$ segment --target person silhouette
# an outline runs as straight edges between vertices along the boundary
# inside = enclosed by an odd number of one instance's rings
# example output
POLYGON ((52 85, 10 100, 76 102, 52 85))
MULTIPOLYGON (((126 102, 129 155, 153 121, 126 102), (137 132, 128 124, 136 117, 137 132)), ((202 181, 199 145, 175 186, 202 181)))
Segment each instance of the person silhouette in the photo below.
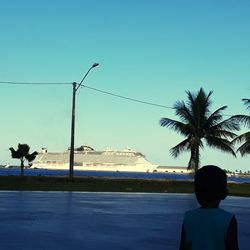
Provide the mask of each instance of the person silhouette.
POLYGON ((201 207, 186 212, 183 220, 179 250, 238 250, 237 225, 237 221, 234 214, 228 212, 220 208, 219 209, 220 202, 226 198, 228 193, 227 184, 227 177, 225 171, 218 167, 213 165, 206 165, 197 171, 194 178, 194 185, 196 198, 201 207))

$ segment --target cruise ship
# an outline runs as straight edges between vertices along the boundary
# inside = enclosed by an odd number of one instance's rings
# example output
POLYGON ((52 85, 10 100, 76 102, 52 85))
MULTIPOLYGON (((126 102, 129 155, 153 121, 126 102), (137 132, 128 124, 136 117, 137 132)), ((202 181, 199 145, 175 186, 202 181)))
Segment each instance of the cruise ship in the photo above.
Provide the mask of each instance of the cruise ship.
MULTIPOLYGON (((156 172, 159 165, 150 163, 142 153, 136 152, 128 148, 121 151, 114 150, 109 148, 104 151, 95 151, 92 147, 88 146, 82 146, 75 149, 74 152, 74 170, 78 170, 113 171, 140 172, 156 172)), ((69 168, 70 148, 64 152, 57 153, 53 152, 48 152, 47 148, 42 148, 42 150, 37 156, 31 168, 53 169, 62 170, 68 170, 69 168)))

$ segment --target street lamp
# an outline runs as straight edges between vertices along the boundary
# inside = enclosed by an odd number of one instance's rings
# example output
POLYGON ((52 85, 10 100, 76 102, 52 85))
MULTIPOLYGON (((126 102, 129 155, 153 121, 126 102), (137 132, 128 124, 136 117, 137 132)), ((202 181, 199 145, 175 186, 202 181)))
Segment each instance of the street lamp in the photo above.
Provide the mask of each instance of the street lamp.
POLYGON ((87 76, 91 70, 99 65, 98 63, 94 63, 88 70, 79 84, 78 85, 75 81, 72 85, 73 87, 72 107, 72 112, 71 129, 71 139, 70 154, 69 171, 69 176, 71 180, 73 180, 74 174, 74 146, 75 128, 75 99, 77 90, 81 87, 84 80, 87 76))

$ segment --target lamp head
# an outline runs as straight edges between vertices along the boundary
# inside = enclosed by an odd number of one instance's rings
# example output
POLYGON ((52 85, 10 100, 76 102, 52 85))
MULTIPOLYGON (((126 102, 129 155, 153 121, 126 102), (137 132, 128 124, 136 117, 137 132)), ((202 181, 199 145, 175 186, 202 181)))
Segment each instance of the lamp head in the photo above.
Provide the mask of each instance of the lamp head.
POLYGON ((92 66, 92 68, 96 67, 100 64, 98 63, 94 63, 92 66))

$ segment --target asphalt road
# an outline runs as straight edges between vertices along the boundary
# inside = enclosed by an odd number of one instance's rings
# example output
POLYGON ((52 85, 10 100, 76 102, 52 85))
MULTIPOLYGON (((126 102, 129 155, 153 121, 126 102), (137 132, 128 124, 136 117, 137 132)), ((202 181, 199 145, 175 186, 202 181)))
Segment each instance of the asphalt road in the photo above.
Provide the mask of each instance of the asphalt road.
MULTIPOLYGON (((82 249, 89 250, 96 249, 123 250, 127 249, 146 250, 176 250, 178 247, 180 230, 184 212, 189 209, 195 208, 197 204, 193 195, 177 194, 152 194, 120 193, 91 193, 69 192, 0 192, 0 250, 28 250, 32 249, 47 250, 61 250, 68 249, 75 250, 82 249)), ((236 214, 239 226, 239 238, 241 250, 250 250, 250 198, 229 197, 221 204, 223 208, 236 214)))

